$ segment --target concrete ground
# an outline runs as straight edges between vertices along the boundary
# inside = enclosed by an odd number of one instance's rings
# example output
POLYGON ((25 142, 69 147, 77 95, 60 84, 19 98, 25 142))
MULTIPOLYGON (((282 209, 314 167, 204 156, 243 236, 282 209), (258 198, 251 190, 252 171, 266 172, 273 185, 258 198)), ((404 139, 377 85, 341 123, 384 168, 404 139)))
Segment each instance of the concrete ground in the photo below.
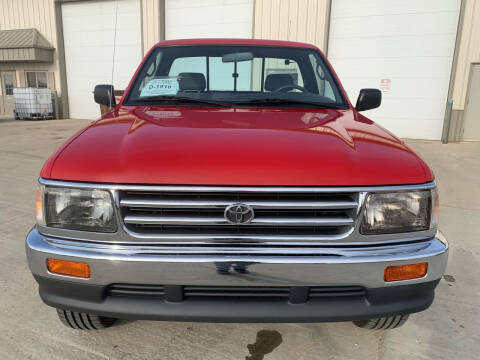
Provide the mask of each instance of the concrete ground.
MULTIPOLYGON (((255 343, 258 331, 270 330, 259 334, 266 336, 266 342, 282 342, 264 359, 478 359, 480 351, 480 281, 478 276, 480 257, 480 232, 477 227, 480 219, 480 143, 468 143, 443 145, 437 142, 410 141, 411 146, 429 163, 436 173, 441 199, 441 214, 440 227, 450 242, 451 250, 447 274, 439 284, 435 302, 429 310, 412 316, 404 327, 388 332, 362 330, 349 323, 303 324, 220 324, 140 321, 132 322, 123 321, 119 325, 101 332, 85 332, 70 330, 59 323, 54 309, 43 304, 37 295, 37 286, 27 267, 24 251, 24 237, 34 222, 33 211, 36 180, 44 160, 71 134, 89 122, 80 120, 61 120, 57 121, 11 121, 0 123, 0 355, 1 359, 196 359, 244 359, 250 354, 247 345, 255 343)), ((260 355, 249 359, 262 359, 260 355)))

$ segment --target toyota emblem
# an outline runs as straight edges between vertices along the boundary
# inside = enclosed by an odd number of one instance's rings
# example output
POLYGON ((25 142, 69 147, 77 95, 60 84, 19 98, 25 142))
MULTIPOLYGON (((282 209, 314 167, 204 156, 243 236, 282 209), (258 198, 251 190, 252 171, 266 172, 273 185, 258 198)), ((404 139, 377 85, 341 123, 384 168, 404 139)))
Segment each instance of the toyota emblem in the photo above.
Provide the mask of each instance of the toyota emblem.
POLYGON ((225 210, 224 215, 225 219, 232 224, 248 224, 253 220, 254 216, 254 211, 252 207, 248 205, 240 203, 236 203, 228 206, 225 210))

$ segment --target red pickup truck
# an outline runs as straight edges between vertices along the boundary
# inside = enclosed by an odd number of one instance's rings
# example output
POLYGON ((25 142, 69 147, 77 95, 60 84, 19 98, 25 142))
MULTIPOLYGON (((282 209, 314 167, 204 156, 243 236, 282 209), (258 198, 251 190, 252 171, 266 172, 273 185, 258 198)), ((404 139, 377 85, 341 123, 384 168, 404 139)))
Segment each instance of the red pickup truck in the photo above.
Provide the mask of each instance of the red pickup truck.
POLYGON ((236 39, 165 40, 155 45, 145 57, 117 105, 110 85, 98 85, 93 93, 96 101, 112 110, 73 136, 45 163, 40 176, 36 204, 36 224, 25 239, 29 266, 39 286, 40 295, 45 304, 55 307, 63 324, 78 329, 98 329, 112 325, 116 318, 190 321, 239 322, 299 322, 354 321, 359 327, 381 329, 396 328, 406 321, 408 314, 424 310, 433 302, 434 290, 445 270, 449 245, 437 231, 438 199, 433 175, 428 167, 406 144, 359 112, 380 106, 381 92, 375 89, 362 89, 353 107, 327 59, 316 46, 294 42, 236 39))

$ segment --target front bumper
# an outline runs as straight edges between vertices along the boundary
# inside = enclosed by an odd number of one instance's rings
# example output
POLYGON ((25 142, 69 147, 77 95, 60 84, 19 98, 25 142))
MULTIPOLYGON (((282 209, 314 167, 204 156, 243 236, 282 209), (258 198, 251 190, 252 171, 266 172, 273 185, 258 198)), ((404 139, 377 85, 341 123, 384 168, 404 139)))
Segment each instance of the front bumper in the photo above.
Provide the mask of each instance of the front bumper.
POLYGON ((202 255, 163 253, 153 247, 100 245, 91 243, 82 245, 78 242, 44 236, 34 229, 27 236, 26 249, 29 266, 39 285, 40 295, 46 304, 60 308, 120 318, 188 321, 291 322, 347 321, 417 312, 425 309, 433 302, 434 289, 445 270, 448 253, 448 243, 440 236, 421 242, 370 247, 364 246, 337 248, 333 255, 332 249, 325 249, 325 256, 308 254, 281 256, 260 255, 211 253, 202 255), (314 298, 299 304, 287 300, 264 298, 253 299, 249 298, 184 299, 178 302, 146 297, 120 297, 110 296, 107 290, 110 284, 143 284, 217 286, 299 287, 358 286, 365 288, 365 294, 339 297, 335 296, 314 298), (46 261, 48 257, 89 263, 91 270, 91 279, 84 279, 62 276, 49 273, 46 268, 46 261), (387 283, 382 280, 385 267, 417 262, 428 262, 428 273, 424 278, 387 283), (233 268, 245 269, 249 271, 232 271, 233 268), (226 267, 229 271, 217 271, 226 267))

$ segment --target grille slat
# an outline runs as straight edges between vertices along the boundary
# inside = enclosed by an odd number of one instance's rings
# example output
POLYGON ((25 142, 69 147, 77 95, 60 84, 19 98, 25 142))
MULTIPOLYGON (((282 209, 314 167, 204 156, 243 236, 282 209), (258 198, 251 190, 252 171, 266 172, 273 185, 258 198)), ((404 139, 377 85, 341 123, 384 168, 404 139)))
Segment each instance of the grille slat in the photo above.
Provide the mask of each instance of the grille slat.
MULTIPOLYGON (((192 209, 224 209, 233 203, 238 202, 238 200, 233 199, 230 201, 217 201, 207 200, 203 201, 197 200, 184 200, 180 199, 176 200, 160 200, 138 199, 122 199, 119 205, 134 208, 169 208, 192 209)), ((299 201, 295 202, 281 201, 263 201, 253 200, 248 202, 248 204, 255 209, 349 209, 356 208, 358 205, 356 201, 341 200, 335 201, 299 201)))
MULTIPOLYGON (((338 226, 349 225, 353 223, 353 219, 349 217, 329 217, 307 218, 287 218, 279 217, 275 218, 271 217, 266 217, 264 218, 254 218, 250 223, 238 225, 239 226, 263 226, 267 225, 294 226, 338 226)), ((127 224, 143 224, 166 225, 232 225, 222 217, 184 217, 162 216, 140 216, 128 215, 124 217, 124 222, 127 224)))
MULTIPOLYGON (((181 299, 187 299, 204 298, 265 298, 277 298, 287 300, 292 299, 292 295, 299 287, 279 286, 196 286, 192 285, 182 286, 147 285, 135 284, 113 284, 108 287, 107 294, 111 296, 122 296, 156 298, 165 298, 169 296, 168 291, 169 287, 177 289, 180 293, 181 299)), ((312 286, 310 287, 304 287, 305 291, 305 296, 303 302, 316 298, 329 297, 360 297, 366 295, 366 289, 360 286, 312 286)))
POLYGON ((248 292, 244 293, 240 292, 237 293, 233 292, 210 291, 208 292, 190 291, 185 293, 185 297, 208 297, 212 296, 213 297, 288 297, 288 292, 268 292, 262 293, 248 292))
POLYGON ((211 240, 218 239, 237 242, 243 238, 255 241, 257 236, 259 241, 278 240, 283 242, 336 240, 348 235, 353 229, 357 214, 359 199, 359 192, 327 192, 310 191, 300 192, 298 188, 291 192, 288 188, 254 188, 250 191, 228 187, 223 192, 217 188, 213 193, 207 190, 183 191, 140 191, 120 191, 120 205, 124 224, 133 236, 156 236, 163 241, 168 241, 170 235, 173 242, 180 238, 187 242, 190 235, 192 239, 200 237, 211 240), (227 207, 239 203, 252 207, 255 215, 249 223, 233 224, 226 219, 224 212, 227 207))
POLYGON ((165 293, 163 285, 147 285, 125 284, 114 284, 109 287, 108 291, 110 295, 115 296, 137 296, 154 297, 158 297, 163 298, 165 293))

